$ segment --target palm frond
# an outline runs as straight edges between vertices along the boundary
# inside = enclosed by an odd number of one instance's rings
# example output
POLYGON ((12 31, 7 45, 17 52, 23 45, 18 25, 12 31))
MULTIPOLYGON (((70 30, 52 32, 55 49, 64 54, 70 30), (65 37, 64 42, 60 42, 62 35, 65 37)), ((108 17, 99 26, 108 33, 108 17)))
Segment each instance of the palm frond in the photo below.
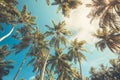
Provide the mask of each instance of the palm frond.
POLYGON ((46 0, 47 5, 49 6, 50 4, 50 0, 46 0))

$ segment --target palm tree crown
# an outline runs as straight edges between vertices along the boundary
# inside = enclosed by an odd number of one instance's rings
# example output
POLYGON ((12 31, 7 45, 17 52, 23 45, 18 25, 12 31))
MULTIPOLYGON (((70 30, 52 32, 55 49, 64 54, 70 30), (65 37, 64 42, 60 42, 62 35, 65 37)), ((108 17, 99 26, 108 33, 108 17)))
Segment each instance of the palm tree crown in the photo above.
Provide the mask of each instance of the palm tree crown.
POLYGON ((55 54, 50 57, 48 61, 48 65, 51 65, 50 71, 52 71, 52 69, 55 73, 59 73, 58 74, 57 80, 72 80, 72 78, 76 79, 80 79, 79 76, 78 72, 74 71, 76 70, 71 68, 69 63, 68 62, 69 60, 67 54, 63 54, 63 52, 62 48, 58 48, 60 49, 56 48, 55 53, 55 54))
POLYGON ((96 34, 93 35, 100 39, 101 40, 96 43, 96 47, 100 48, 101 51, 105 50, 103 49, 106 48, 106 45, 112 52, 117 53, 119 54, 120 52, 120 33, 116 33, 113 31, 108 31, 104 33, 104 31, 102 30, 98 30, 96 34))
POLYGON ((65 29, 65 22, 64 21, 60 22, 57 26, 56 24, 52 19, 53 28, 47 25, 45 25, 48 29, 48 30, 45 34, 45 36, 49 36, 47 37, 52 36, 52 39, 50 41, 50 46, 59 47, 60 42, 61 43, 65 45, 66 45, 67 41, 68 40, 64 37, 72 34, 71 33, 69 30, 65 29))
POLYGON ((88 16, 92 17, 92 21, 94 18, 98 18, 99 16, 100 20, 99 23, 100 27, 110 27, 110 28, 115 30, 118 31, 120 30, 119 23, 120 20, 119 19, 120 13, 119 15, 120 9, 119 10, 120 5, 120 1, 118 0, 92 0, 92 4, 88 5, 91 6, 93 10, 91 12, 88 16))
POLYGON ((55 1, 51 4, 54 5, 59 5, 57 12, 60 12, 58 11, 62 10, 63 15, 69 17, 69 15, 70 9, 74 9, 78 7, 81 3, 81 1, 79 0, 53 0, 55 1))
POLYGON ((13 61, 9 60, 5 60, 4 58, 9 55, 11 51, 8 50, 8 46, 7 45, 3 45, 5 46, 0 47, 0 80, 2 80, 2 77, 8 75, 11 68, 12 70, 13 66, 12 63, 13 65, 13 61))

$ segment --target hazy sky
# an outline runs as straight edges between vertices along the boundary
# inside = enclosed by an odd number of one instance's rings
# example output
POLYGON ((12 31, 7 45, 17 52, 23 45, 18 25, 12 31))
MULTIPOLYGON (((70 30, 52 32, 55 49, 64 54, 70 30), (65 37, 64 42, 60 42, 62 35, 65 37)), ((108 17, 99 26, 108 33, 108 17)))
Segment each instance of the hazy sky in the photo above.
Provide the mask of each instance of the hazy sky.
MULTIPOLYGON (((86 17, 90 11, 90 8, 86 8, 85 5, 86 4, 90 2, 90 0, 83 0, 84 3, 76 9, 71 11, 70 16, 70 18, 66 18, 61 15, 61 13, 57 14, 56 13, 57 6, 46 6, 45 0, 39 0, 36 2, 32 0, 17 0, 19 1, 19 5, 17 7, 20 11, 25 3, 27 5, 29 9, 28 10, 32 12, 32 15, 37 16, 37 20, 36 21, 40 27, 41 31, 45 32, 44 25, 46 25, 47 24, 52 26, 51 21, 51 19, 54 19, 56 22, 57 23, 61 20, 65 20, 66 22, 66 28, 70 30, 74 33, 75 33, 69 40, 69 41, 74 39, 77 38, 79 40, 86 40, 87 42, 87 44, 83 47, 86 48, 88 51, 88 53, 85 53, 86 57, 87 57, 87 61, 83 61, 82 64, 83 70, 83 74, 84 76, 88 76, 89 74, 89 70, 91 66, 96 67, 103 63, 104 64, 108 65, 109 59, 117 57, 117 55, 113 54, 107 47, 104 52, 98 51, 95 47, 94 45, 97 40, 98 42, 98 39, 97 39, 90 34, 92 34, 97 30, 99 26, 98 27, 98 22, 96 19, 91 25, 90 23, 90 19, 86 17)), ((25 50, 19 54, 15 56, 15 55, 10 56, 9 58, 14 60, 16 61, 15 65, 15 69, 11 70, 10 74, 8 76, 4 77, 4 80, 8 80, 13 78, 21 62, 24 57, 22 56, 26 55, 24 53, 28 50, 25 50), (19 60, 20 59, 22 60, 19 60)), ((32 67, 28 66, 27 68, 25 63, 24 68, 21 72, 18 78, 18 80, 22 77, 28 80, 34 77, 34 75, 36 74, 32 73, 32 67)), ((9 45, 12 45, 13 43, 13 38, 12 40, 9 36, 8 38, 4 40, 4 41, 0 43, 0 45, 6 44, 8 42, 9 45)), ((78 64, 75 66, 79 68, 78 64)))

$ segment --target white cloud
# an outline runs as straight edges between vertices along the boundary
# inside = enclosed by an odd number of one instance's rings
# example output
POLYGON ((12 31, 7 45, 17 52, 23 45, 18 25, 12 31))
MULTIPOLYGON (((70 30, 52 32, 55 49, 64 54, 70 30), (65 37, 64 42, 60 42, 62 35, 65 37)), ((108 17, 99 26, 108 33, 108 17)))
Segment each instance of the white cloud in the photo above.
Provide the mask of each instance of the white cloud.
MULTIPOLYGON (((77 32, 76 35, 74 35, 71 39, 79 38, 77 39, 80 40, 85 40, 89 42, 90 44, 91 40, 93 43, 93 39, 95 42, 96 38, 91 35, 98 29, 98 24, 97 26, 98 22, 99 21, 94 21, 94 23, 90 24, 90 19, 86 16, 89 14, 90 10, 90 8, 88 8, 84 5, 80 5, 77 9, 72 10, 70 14, 70 18, 63 17, 65 18, 62 19, 66 21, 67 28, 73 31, 73 32, 77 32)), ((85 4, 89 1, 87 0, 82 1, 86 3, 85 4)))

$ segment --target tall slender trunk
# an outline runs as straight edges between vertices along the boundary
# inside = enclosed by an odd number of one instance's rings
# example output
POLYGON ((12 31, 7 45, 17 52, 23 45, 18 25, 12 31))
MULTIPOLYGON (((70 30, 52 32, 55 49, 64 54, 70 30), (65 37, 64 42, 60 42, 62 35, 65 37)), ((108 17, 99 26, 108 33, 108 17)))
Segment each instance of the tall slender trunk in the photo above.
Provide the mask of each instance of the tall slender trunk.
POLYGON ((27 59, 29 53, 27 53, 24 58, 16 74, 13 80, 17 80, 17 78, 19 74, 23 67, 23 66, 25 63, 27 59))
POLYGON ((83 80, 82 71, 82 65, 80 60, 79 60, 80 72, 81 80, 83 80))
POLYGON ((47 63, 50 53, 49 51, 44 64, 41 72, 40 73, 40 80, 44 80, 44 76, 47 63))
POLYGON ((4 36, 1 38, 0 37, 0 42, 4 40, 5 39, 10 36, 14 29, 14 28, 13 26, 9 33, 4 36))

